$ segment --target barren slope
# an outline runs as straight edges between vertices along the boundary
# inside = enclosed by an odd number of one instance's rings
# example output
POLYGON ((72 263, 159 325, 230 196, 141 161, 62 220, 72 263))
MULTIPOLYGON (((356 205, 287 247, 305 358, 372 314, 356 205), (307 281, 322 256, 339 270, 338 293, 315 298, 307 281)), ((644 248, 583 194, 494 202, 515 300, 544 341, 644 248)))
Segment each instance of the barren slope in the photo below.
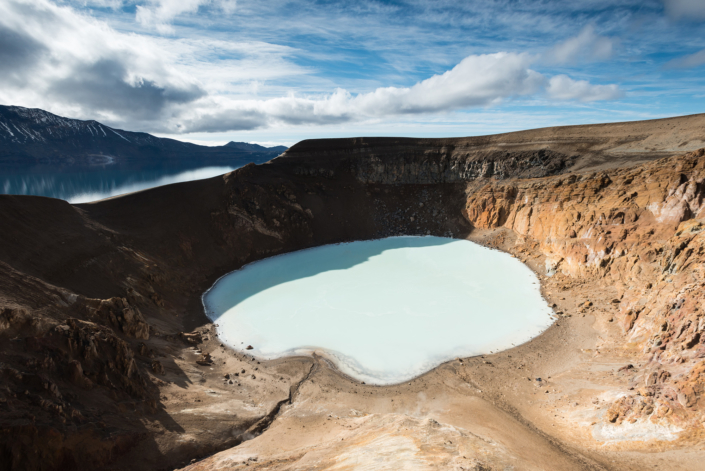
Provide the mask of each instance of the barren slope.
POLYGON ((92 204, 72 206, 62 201, 35 197, 0 196, 0 337, 0 463, 9 469, 168 469, 225 450, 193 465, 194 469, 501 469, 635 469, 667 463, 670 469, 696 469, 703 458, 702 392, 705 385, 702 286, 705 155, 684 151, 703 146, 705 115, 654 121, 555 128, 468 139, 348 139, 301 142, 267 165, 250 165, 219 178, 166 186, 92 204), (357 384, 317 358, 290 358, 266 363, 221 347, 201 309, 200 295, 221 275, 248 262, 279 253, 338 241, 425 233, 471 239, 515 254, 541 275, 546 296, 563 317, 543 335, 520 347, 492 356, 452 361, 408 383, 383 388, 357 384))

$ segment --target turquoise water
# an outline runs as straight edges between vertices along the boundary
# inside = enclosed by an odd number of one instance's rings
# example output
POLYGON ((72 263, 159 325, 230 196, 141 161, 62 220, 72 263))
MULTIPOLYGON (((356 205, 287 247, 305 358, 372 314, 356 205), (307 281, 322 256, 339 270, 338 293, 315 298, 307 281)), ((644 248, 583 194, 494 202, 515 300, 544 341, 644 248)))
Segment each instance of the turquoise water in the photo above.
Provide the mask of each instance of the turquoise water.
POLYGON ((332 360, 341 371, 359 380, 374 384, 390 384, 406 381, 452 358, 487 353, 512 347, 535 337, 552 323, 552 311, 540 294, 538 279, 528 267, 505 253, 489 249, 468 241, 436 237, 393 237, 384 239, 324 246, 277 256, 250 264, 221 278, 202 298, 207 315, 218 327, 218 334, 223 342, 239 350, 253 345, 252 355, 269 359, 286 355, 318 353, 332 360))

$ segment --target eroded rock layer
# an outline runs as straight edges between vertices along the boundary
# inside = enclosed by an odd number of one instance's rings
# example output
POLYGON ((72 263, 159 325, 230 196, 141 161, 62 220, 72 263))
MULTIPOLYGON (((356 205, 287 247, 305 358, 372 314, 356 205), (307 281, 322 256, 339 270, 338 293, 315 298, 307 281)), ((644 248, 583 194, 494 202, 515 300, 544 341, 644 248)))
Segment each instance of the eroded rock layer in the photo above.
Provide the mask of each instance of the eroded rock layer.
POLYGON ((701 413, 705 406, 700 399, 705 389, 705 264, 705 153, 703 149, 693 153, 660 160, 634 168, 513 183, 491 182, 471 193, 466 204, 467 219, 477 228, 507 227, 520 237, 538 242, 538 248, 546 257, 546 269, 549 273, 558 271, 575 279, 601 280, 616 287, 617 296, 610 302, 615 306, 614 319, 624 332, 623 347, 645 363, 638 371, 630 363, 620 370, 630 378, 630 393, 618 399, 609 410, 607 417, 610 422, 633 421, 647 416, 654 422, 664 417, 680 425, 702 429, 701 413))

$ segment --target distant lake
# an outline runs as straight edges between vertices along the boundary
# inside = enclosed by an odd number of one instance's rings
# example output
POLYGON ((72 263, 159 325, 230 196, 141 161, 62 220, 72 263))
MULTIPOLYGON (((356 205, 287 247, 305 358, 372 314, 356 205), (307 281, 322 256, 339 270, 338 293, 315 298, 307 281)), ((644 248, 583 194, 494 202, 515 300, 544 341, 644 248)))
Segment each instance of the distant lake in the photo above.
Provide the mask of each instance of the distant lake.
POLYGON ((117 165, 113 164, 76 168, 69 166, 54 166, 44 165, 22 170, 0 170, 0 194, 6 194, 46 196, 65 200, 71 203, 84 203, 173 183, 209 178, 229 172, 240 167, 227 165, 207 166, 181 165, 177 163, 156 165, 117 165))

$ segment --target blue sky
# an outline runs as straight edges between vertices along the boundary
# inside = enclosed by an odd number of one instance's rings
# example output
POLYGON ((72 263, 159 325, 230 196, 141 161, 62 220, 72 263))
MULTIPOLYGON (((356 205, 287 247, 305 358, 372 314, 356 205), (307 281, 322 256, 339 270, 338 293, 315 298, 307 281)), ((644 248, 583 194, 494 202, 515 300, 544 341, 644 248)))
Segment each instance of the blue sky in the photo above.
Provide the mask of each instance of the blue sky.
POLYGON ((0 62, 9 66, 0 68, 0 103, 43 108, 65 116, 98 120, 117 127, 198 142, 223 143, 231 140, 288 145, 305 138, 372 135, 421 136, 465 136, 557 125, 645 119, 705 112, 705 0, 584 0, 580 2, 512 0, 459 1, 411 1, 91 0, 77 1, 3 0, 0 4, 0 62))

